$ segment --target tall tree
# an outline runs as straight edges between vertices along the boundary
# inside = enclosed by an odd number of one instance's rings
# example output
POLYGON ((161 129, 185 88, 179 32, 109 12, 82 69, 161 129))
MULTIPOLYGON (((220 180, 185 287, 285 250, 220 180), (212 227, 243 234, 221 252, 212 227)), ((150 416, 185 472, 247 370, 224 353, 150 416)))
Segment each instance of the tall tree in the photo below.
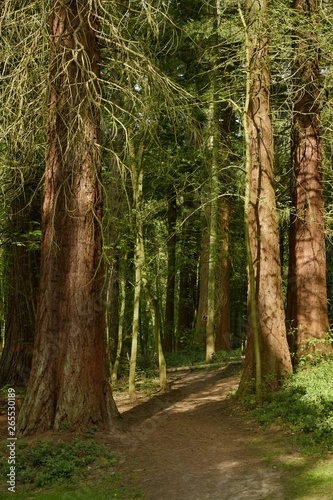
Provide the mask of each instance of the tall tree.
POLYGON ((199 293, 198 308, 196 320, 197 339, 200 345, 205 345, 205 339, 207 319, 207 306, 208 288, 209 266, 209 246, 210 224, 210 208, 209 204, 205 204, 204 208, 205 216, 205 226, 202 232, 201 250, 200 259, 199 293))
POLYGON ((18 425, 21 433, 30 434, 50 429, 59 430, 64 423, 72 430, 87 427, 93 423, 110 430, 117 414, 104 364, 104 319, 102 293, 102 268, 101 264, 102 244, 101 230, 102 218, 101 163, 99 147, 100 141, 99 84, 99 51, 96 35, 96 7, 94 2, 52 0, 50 6, 50 97, 47 128, 48 140, 42 221, 42 238, 40 283, 36 323, 36 332, 31 374, 25 400, 20 413, 18 425))
POLYGON ((178 348, 186 347, 191 339, 189 332, 194 328, 196 319, 195 315, 197 307, 197 298, 198 292, 197 281, 200 240, 200 230, 202 226, 200 218, 194 216, 198 214, 193 213, 199 204, 194 200, 192 196, 188 196, 188 200, 183 205, 183 218, 181 240, 179 266, 179 294, 178 323, 177 327, 178 333, 178 348))
POLYGON ((248 336, 245 360, 239 391, 246 391, 250 380, 261 375, 255 370, 259 357, 255 355, 255 324, 252 314, 257 313, 257 322, 262 376, 267 378, 271 390, 277 389, 283 375, 291 371, 291 363, 286 334, 279 249, 279 242, 274 185, 273 162, 273 141, 270 98, 270 74, 269 41, 267 30, 268 4, 267 0, 254 0, 248 8, 244 22, 246 31, 246 63, 248 87, 248 105, 246 111, 245 133, 248 146, 247 152, 249 164, 249 209, 248 218, 251 253, 250 272, 253 264, 254 280, 254 288, 249 286, 248 317, 248 336), (256 310, 252 309, 254 303, 256 310))
POLYGON ((293 70, 294 79, 293 98, 292 147, 293 175, 293 205, 294 211, 291 216, 289 246, 289 267, 287 301, 287 317, 288 327, 291 328, 290 343, 295 362, 308 353, 318 352, 325 353, 331 351, 331 345, 324 342, 329 326, 327 308, 325 245, 323 211, 324 213, 322 182, 322 149, 320 107, 320 76, 319 49, 313 43, 317 23, 316 18, 318 11, 318 0, 294 0, 293 5, 299 27, 295 31, 295 56, 293 70))
POLYGON ((219 243, 220 247, 219 251, 218 264, 219 279, 217 305, 216 337, 215 342, 215 346, 216 350, 231 350, 231 328, 230 305, 230 269, 229 246, 229 234, 230 212, 230 207, 228 202, 222 196, 219 201, 219 243))
POLYGON ((174 316, 175 282, 176 245, 176 220, 177 210, 175 193, 168 201, 168 231, 167 252, 168 256, 167 275, 166 305, 165 312, 163 348, 164 352, 172 352, 174 333, 175 327, 174 316))

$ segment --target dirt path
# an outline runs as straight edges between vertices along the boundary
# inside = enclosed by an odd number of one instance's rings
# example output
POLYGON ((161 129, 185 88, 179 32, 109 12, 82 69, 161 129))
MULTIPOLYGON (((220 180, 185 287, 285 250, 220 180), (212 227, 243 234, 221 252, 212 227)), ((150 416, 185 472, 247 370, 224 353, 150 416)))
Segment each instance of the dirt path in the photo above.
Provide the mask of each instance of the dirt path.
POLYGON ((224 368, 213 372, 186 372, 173 374, 170 378, 172 385, 170 392, 150 399, 146 398, 139 399, 135 406, 128 403, 126 394, 116 394, 115 399, 123 417, 126 434, 115 443, 121 455, 121 469, 134 476, 149 500, 224 500, 252 500, 270 498, 276 499, 283 498, 283 491, 280 482, 280 473, 275 469, 265 467, 258 451, 258 439, 265 443, 269 442, 269 434, 255 428, 232 411, 232 404, 226 396, 238 386, 238 377, 227 377, 224 368))

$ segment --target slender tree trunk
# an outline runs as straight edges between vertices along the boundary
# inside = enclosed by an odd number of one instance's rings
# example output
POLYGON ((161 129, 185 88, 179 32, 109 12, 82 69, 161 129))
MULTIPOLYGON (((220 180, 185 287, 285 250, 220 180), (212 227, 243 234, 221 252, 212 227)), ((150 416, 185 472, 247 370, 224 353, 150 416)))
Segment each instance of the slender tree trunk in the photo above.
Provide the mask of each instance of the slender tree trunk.
POLYGON ((99 51, 96 38, 95 18, 92 5, 79 2, 63 3, 53 0, 51 4, 50 28, 51 40, 50 83, 51 87, 48 120, 48 141, 42 222, 42 238, 40 284, 36 323, 36 331, 31 374, 26 396, 19 416, 18 427, 26 435, 53 429, 59 431, 65 423, 72 431, 86 428, 95 423, 110 431, 118 414, 114 403, 104 364, 104 315, 102 294, 103 276, 101 263, 102 255, 102 202, 99 115, 98 103, 99 51))
POLYGON ((142 258, 143 265, 142 266, 142 281, 145 292, 147 302, 147 306, 149 310, 151 310, 152 319, 154 332, 156 349, 158 358, 159 366, 159 378, 160 386, 162 390, 167 390, 168 386, 167 382, 166 369, 166 364, 163 351, 160 324, 161 326, 160 315, 160 310, 158 297, 154 295, 150 288, 146 274, 145 261, 145 253, 143 237, 140 241, 141 250, 140 251, 142 258))
POLYGON ((119 263, 119 258, 115 258, 112 266, 108 271, 107 275, 106 298, 105 318, 106 332, 106 360, 109 367, 109 371, 110 377, 112 372, 112 363, 115 359, 117 354, 118 332, 119 320, 119 269, 118 271, 119 263))
POLYGON ((168 231, 167 252, 168 256, 167 279, 166 307, 165 312, 164 330, 163 349, 166 352, 172 352, 175 325, 174 322, 174 309, 175 287, 175 272, 176 250, 176 235, 175 231, 176 219, 176 204, 175 195, 169 200, 168 213, 168 231))
MULTIPOLYGON (((126 285, 125 270, 123 269, 120 275, 120 283, 121 301, 119 317, 118 329, 118 333, 117 350, 116 357, 112 372, 112 381, 114 384, 117 380, 118 375, 118 371, 121 355, 122 350, 123 330, 126 302, 126 285)), ((125 254, 123 261, 123 268, 125 268, 127 259, 127 254, 125 254)))
POLYGON ((129 397, 131 401, 136 400, 135 377, 137 355, 137 351, 139 327, 140 300, 141 288, 142 271, 143 259, 141 251, 140 241, 139 240, 140 236, 137 234, 135 245, 134 255, 135 269, 134 303, 133 310, 132 336, 131 351, 130 365, 129 382, 129 397))
POLYGON ((205 344, 206 335, 207 313, 208 282, 209 270, 209 248, 210 226, 210 209, 209 205, 205 205, 205 212, 207 224, 203 231, 202 241, 201 245, 200 266, 199 293, 198 308, 196 324, 197 336, 197 340, 203 347, 205 344))
POLYGON ((133 316, 132 331, 131 356, 130 361, 129 386, 129 397, 131 401, 136 400, 135 380, 135 376, 137 356, 137 351, 139 328, 140 300, 143 267, 144 263, 143 244, 143 234, 141 218, 142 214, 143 169, 142 168, 143 144, 143 138, 141 141, 136 156, 132 131, 129 127, 129 142, 131 170, 133 194, 133 204, 135 223, 135 231, 136 235, 134 251, 135 278, 133 316))
POLYGON ((217 314, 216 337, 215 344, 216 350, 223 350, 227 351, 231 350, 231 330, 230 307, 230 271, 229 248, 229 230, 230 210, 229 203, 223 198, 221 198, 219 204, 219 229, 220 240, 219 263, 219 284, 218 295, 217 314))
POLYGON ((268 6, 267 0, 255 0, 247 13, 248 31, 247 46, 248 44, 247 65, 249 72, 249 96, 246 127, 248 133, 249 161, 249 196, 248 229, 250 247, 247 251, 250 255, 249 276, 250 280, 248 310, 248 336, 245 363, 239 390, 241 392, 248 390, 248 383, 256 375, 257 383, 257 393, 260 399, 261 389, 258 385, 258 379, 261 375, 258 368, 258 360, 261 364, 262 377, 266 377, 267 390, 275 390, 281 382, 283 375, 291 371, 291 364, 286 335, 279 247, 279 240, 274 186, 273 165, 273 140, 270 101, 270 77, 269 44, 266 21, 268 6), (255 353, 256 345, 256 323, 258 327, 258 336, 260 351, 260 357, 255 353), (254 313, 257 317, 257 322, 253 321, 254 313))
POLYGON ((323 213, 322 168, 322 144, 320 126, 320 78, 319 51, 313 42, 316 23, 315 15, 318 10, 318 0, 294 0, 293 6, 298 14, 301 27, 295 33, 294 90, 293 94, 294 104, 292 131, 292 153, 294 178, 293 195, 293 206, 295 211, 291 218, 290 230, 287 323, 288 327, 293 329, 290 338, 290 345, 296 361, 308 354, 319 353, 327 354, 332 351, 332 345, 324 341, 329 330, 327 306, 325 243, 323 213), (318 342, 309 344, 309 339, 318 342), (304 22, 309 24, 304 27, 304 22))
MULTIPOLYGON (((193 226, 193 220, 190 219, 182 224, 182 243, 180 263, 179 288, 178 326, 178 342, 177 346, 179 350, 187 342, 186 333, 194 327, 197 296, 197 273, 200 241, 199 240, 200 234, 193 226)), ((190 209, 193 210, 193 204, 191 204, 190 209)))
POLYGON ((210 137, 212 154, 211 163, 211 176, 210 180, 211 184, 210 221, 209 246, 208 284, 207 305, 206 347, 206 362, 211 361, 212 357, 215 352, 215 292, 217 249, 218 204, 219 186, 218 172, 219 152, 219 115, 218 104, 216 101, 216 90, 217 80, 216 70, 214 70, 212 78, 212 92, 211 115, 211 139, 210 137))
POLYGON ((153 322, 155 341, 158 358, 159 368, 159 382, 160 388, 165 392, 168 388, 166 369, 166 362, 164 356, 162 345, 161 333, 160 324, 160 317, 159 304, 157 299, 153 299, 153 322))

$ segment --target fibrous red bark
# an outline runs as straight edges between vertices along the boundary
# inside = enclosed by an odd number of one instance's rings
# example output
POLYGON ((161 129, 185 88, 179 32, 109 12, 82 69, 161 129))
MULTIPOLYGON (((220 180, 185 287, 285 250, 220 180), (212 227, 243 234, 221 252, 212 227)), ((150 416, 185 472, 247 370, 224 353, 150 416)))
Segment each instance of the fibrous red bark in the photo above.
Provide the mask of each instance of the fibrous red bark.
POLYGON ((102 222, 102 203, 99 118, 98 101, 99 52, 91 3, 75 1, 65 2, 53 0, 51 4, 51 19, 50 100, 48 120, 48 138, 42 222, 42 238, 40 284, 36 323, 36 332, 31 375, 25 400, 20 413, 18 425, 21 433, 30 434, 47 430, 60 430, 63 424, 71 430, 83 429, 95 423, 106 429, 110 429, 117 414, 104 364, 104 322, 102 288, 103 279, 101 262, 102 246, 101 226, 102 222))
MULTIPOLYGON (((291 371, 291 363, 286 334, 283 300, 276 204, 274 188, 273 157, 273 142, 270 97, 269 41, 263 23, 268 7, 267 0, 254 0, 248 13, 250 66, 251 82, 248 115, 248 129, 250 144, 250 191, 249 224, 250 239, 255 281, 255 296, 257 312, 263 383, 268 383, 271 390, 277 389, 283 376, 291 371)), ((254 344, 250 305, 248 301, 248 328, 247 345, 244 368, 240 385, 240 392, 247 390, 247 383, 255 377, 255 365, 254 344)))
POLYGON ((320 126, 320 71, 318 50, 313 46, 312 27, 318 7, 318 0, 294 0, 294 8, 301 17, 300 19, 309 21, 307 27, 296 31, 294 72, 294 107, 292 133, 293 187, 293 203, 294 211, 291 216, 289 247, 289 267, 287 301, 287 324, 291 331, 289 337, 291 349, 296 363, 304 356, 311 353, 328 353, 332 346, 324 340, 329 330, 327 308, 325 240, 324 234, 322 176, 322 144, 320 126))

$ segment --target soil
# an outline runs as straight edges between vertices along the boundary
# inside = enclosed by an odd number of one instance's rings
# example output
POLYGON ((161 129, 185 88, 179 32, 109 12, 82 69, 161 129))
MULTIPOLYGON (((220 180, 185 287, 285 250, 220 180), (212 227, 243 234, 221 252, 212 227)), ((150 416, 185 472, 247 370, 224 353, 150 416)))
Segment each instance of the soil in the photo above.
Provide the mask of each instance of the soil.
POLYGON ((207 499, 252 500, 270 498, 278 499, 284 497, 280 479, 281 472, 272 466, 267 466, 262 458, 261 445, 267 447, 274 437, 274 431, 264 431, 251 422, 246 420, 227 395, 238 387, 239 377, 229 376, 225 368, 213 371, 179 372, 169 376, 171 387, 170 392, 150 398, 141 395, 135 404, 129 403, 127 394, 115 393, 114 397, 123 419, 125 432, 111 443, 120 454, 119 470, 137 483, 142 489, 148 500, 203 500, 207 499))

